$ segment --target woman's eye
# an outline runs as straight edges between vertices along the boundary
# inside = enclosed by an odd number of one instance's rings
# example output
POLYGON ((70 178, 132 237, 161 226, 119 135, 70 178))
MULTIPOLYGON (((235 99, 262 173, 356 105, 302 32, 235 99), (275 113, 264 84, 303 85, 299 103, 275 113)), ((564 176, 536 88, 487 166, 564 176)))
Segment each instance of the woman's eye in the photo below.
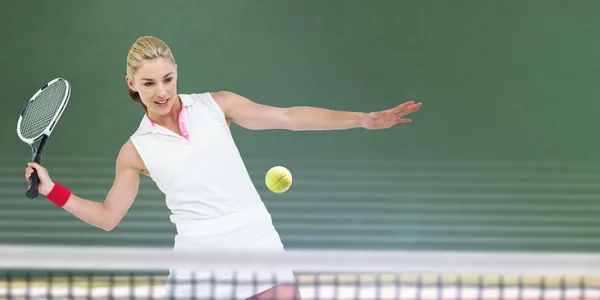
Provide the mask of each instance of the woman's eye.
POLYGON ((148 82, 144 83, 144 85, 148 87, 152 85, 152 82, 148 82))
POLYGON ((173 78, 171 77, 170 77, 166 79, 165 82, 171 82, 173 78))

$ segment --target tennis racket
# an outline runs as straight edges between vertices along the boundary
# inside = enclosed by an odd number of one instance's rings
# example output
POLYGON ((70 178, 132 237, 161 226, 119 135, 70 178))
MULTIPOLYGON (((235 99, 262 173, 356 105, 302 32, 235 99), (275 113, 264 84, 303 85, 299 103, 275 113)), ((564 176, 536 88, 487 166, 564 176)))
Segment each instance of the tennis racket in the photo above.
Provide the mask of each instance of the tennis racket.
MULTIPOLYGON (((56 78, 46 84, 37 91, 29 101, 22 111, 19 117, 17 127, 17 133, 20 139, 31 146, 33 162, 41 164, 43 151, 46 143, 55 126, 63 112, 69 100, 71 88, 69 82, 62 78, 56 78), (35 144, 36 142, 40 142, 36 148, 35 144)), ((30 198, 34 198, 38 196, 39 177, 35 169, 28 182, 28 187, 25 195, 30 198)))

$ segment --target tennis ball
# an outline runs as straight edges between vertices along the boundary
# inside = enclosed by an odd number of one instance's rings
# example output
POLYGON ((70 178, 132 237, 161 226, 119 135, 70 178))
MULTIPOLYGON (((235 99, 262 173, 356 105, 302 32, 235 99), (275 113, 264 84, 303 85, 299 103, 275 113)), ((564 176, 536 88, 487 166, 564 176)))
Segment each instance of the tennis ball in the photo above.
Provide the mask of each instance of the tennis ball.
POLYGON ((288 190, 292 183, 292 176, 289 170, 282 166, 275 166, 267 171, 265 178, 265 182, 267 186, 272 192, 277 193, 282 193, 288 190))

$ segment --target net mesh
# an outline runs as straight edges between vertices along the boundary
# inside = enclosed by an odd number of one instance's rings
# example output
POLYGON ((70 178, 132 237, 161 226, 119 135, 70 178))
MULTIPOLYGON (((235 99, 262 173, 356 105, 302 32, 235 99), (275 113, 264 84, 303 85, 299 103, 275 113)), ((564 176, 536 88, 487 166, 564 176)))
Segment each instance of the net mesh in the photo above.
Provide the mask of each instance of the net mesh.
POLYGON ((484 299, 600 299, 600 256, 588 255, 566 255, 486 253, 353 252, 343 251, 289 251, 285 253, 229 253, 225 252, 185 253, 165 249, 75 248, 60 248, 38 247, 30 249, 21 247, 4 248, 0 249, 0 298, 5 299, 244 299, 262 291, 261 284, 273 284, 279 271, 293 269, 296 275, 295 283, 301 295, 263 294, 260 299, 484 299), (193 269, 197 276, 175 278, 169 275, 169 270, 193 269))
POLYGON ((29 102, 23 113, 21 123, 19 129, 22 137, 26 139, 34 139, 39 137, 48 127, 57 113, 61 109, 64 97, 68 90, 68 84, 63 80, 59 79, 51 84, 40 92, 33 100, 29 102))

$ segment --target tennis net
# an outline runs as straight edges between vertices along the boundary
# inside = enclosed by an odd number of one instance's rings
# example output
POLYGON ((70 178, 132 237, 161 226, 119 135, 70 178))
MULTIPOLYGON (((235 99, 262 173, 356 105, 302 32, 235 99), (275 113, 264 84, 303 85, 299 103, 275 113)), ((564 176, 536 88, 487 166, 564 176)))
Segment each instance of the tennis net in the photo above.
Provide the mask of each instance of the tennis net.
POLYGON ((284 270, 294 270, 302 299, 463 299, 528 299, 596 299, 600 299, 600 255, 586 254, 491 253, 449 252, 353 251, 314 250, 290 250, 286 253, 230 252, 225 251, 187 252, 160 248, 68 247, 0 245, 0 299, 239 299, 227 288, 227 294, 219 294, 219 285, 226 285, 242 291, 244 286, 255 287, 263 280, 270 282, 273 278, 265 275, 284 270), (169 269, 204 271, 212 275, 205 277, 187 277, 183 280, 169 279, 169 269), (223 271, 251 272, 262 276, 238 277, 218 276, 223 271), (170 295, 166 288, 168 284, 190 290, 185 296, 170 295))

